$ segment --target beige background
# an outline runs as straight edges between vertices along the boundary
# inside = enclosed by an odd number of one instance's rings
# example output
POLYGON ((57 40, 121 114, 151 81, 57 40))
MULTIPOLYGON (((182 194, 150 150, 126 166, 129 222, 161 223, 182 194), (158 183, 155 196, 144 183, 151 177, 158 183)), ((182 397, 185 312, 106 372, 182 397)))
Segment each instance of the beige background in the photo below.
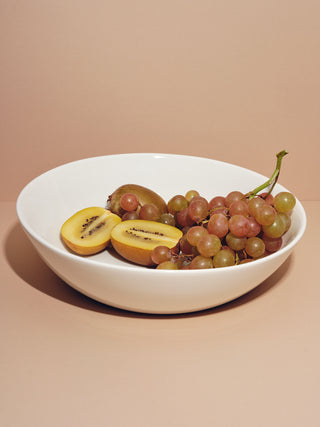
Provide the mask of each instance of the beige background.
POLYGON ((192 1, 187 0, 89 1, 22 1, 0 0, 1 84, 1 183, 1 200, 15 200, 20 190, 29 180, 48 169, 69 161, 92 156, 128 152, 162 152, 198 155, 234 163, 270 175, 274 166, 274 154, 285 148, 289 153, 279 181, 302 199, 309 200, 319 199, 319 173, 318 166, 320 122, 319 118, 320 80, 320 3, 316 0, 297 1, 270 0, 192 1))
POLYGON ((319 402, 320 391, 319 228, 320 206, 319 194, 320 4, 319 0, 220 0, 99 0, 0 0, 0 142, 1 146, 0 239, 0 426, 9 427, 320 427, 319 402), (163 152, 199 155, 230 162, 270 175, 274 167, 274 155, 284 147, 291 153, 285 158, 280 181, 300 198, 306 210, 308 225, 303 239, 280 269, 250 293, 224 306, 191 315, 155 316, 130 313, 100 304, 80 294, 65 284, 40 259, 21 229, 15 213, 15 201, 22 187, 42 172, 66 162, 91 156, 130 152, 163 152))

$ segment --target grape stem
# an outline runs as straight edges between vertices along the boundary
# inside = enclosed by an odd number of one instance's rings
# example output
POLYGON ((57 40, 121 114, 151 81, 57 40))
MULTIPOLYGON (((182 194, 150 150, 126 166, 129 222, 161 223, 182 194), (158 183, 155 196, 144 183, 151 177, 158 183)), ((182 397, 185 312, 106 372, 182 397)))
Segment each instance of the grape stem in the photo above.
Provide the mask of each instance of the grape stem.
POLYGON ((271 177, 263 184, 256 188, 252 191, 246 194, 246 198, 251 199, 255 197, 259 192, 268 187, 271 186, 266 196, 267 197, 272 191, 278 179, 280 173, 281 163, 284 156, 288 154, 287 150, 283 150, 276 155, 277 159, 276 166, 274 171, 271 177))

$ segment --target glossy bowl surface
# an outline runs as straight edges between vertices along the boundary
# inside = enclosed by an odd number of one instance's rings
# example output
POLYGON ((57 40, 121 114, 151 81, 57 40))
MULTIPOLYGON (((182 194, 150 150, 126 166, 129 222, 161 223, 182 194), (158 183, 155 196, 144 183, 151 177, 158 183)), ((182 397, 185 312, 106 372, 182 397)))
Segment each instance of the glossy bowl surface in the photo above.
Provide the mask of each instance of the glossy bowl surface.
MULTIPOLYGON (((249 191, 266 181, 266 177, 238 166, 210 159, 183 155, 150 153, 130 153, 96 157, 75 161, 50 170, 31 181, 21 192, 17 201, 17 212, 20 222, 37 251, 49 267, 68 284, 80 292, 103 303, 119 308, 138 312, 167 314, 192 312, 217 306, 239 297, 257 286, 274 272, 287 258, 304 233, 306 226, 306 215, 301 203, 297 201, 292 217, 291 229, 285 234, 283 246, 278 252, 253 262, 232 267, 204 270, 181 270, 175 271, 150 269, 126 262, 109 249, 87 258, 69 252, 60 240, 60 229, 63 222, 77 211, 88 206, 100 206, 105 207, 108 196, 120 185, 130 183, 143 185, 157 192, 167 201, 175 194, 184 194, 191 189, 196 189, 209 200, 216 195, 225 195, 232 190, 249 191)), ((276 183, 273 194, 283 191, 291 191, 276 183)))

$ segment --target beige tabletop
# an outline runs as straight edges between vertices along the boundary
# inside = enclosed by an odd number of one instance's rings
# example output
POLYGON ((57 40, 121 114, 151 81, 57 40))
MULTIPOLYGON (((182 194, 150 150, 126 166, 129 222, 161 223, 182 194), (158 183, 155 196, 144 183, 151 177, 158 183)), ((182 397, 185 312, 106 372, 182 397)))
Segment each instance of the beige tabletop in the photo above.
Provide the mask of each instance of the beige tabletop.
MULTIPOLYGON (((0 262, 0 427, 320 427, 320 375, 320 281, 319 277, 320 197, 319 173, 320 97, 320 2, 314 0, 292 1, 141 0, 105 1, 94 0, 26 1, 0 0, 0 7, 0 166, 1 257, 0 262), (29 181, 45 171, 70 161, 102 155, 133 152, 157 152, 201 156, 231 163, 270 176, 274 168, 275 154, 285 148, 290 153, 283 161, 279 182, 295 194, 307 211, 307 228, 305 234, 286 262, 269 278, 248 294, 223 306, 190 315, 163 316, 135 314, 100 304, 75 291, 56 276, 40 259, 20 227, 14 208, 18 194, 29 181)), ((184 179, 177 173, 177 182, 184 179)))
POLYGON ((134 314, 103 305, 84 296, 71 288, 52 273, 39 257, 27 239, 16 219, 14 202, 2 202, 1 207, 2 216, 1 239, 1 275, 0 324, 2 344, 1 355, 1 426, 46 426, 176 426, 315 427, 320 425, 319 405, 320 385, 319 363, 320 357, 319 327, 320 323, 318 257, 320 202, 304 202, 308 218, 308 227, 304 237, 287 261, 268 279, 248 294, 223 306, 194 314, 169 316, 134 314))

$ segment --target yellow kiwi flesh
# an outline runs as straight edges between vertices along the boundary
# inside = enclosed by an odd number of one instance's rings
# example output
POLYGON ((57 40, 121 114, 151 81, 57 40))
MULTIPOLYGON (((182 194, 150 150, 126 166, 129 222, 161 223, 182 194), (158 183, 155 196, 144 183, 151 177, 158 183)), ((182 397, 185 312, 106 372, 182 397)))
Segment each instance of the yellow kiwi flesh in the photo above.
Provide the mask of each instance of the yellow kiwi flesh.
POLYGON ((81 255, 91 255, 99 252, 106 248, 110 242, 112 229, 121 222, 121 218, 117 215, 108 210, 101 207, 89 207, 76 212, 75 214, 65 221, 61 228, 61 237, 66 246, 74 252, 81 255))
POLYGON ((151 253, 154 248, 158 246, 166 246, 170 249, 176 247, 183 234, 182 231, 175 227, 165 224, 153 221, 143 220, 130 220, 122 222, 113 228, 111 232, 111 242, 113 247, 119 255, 128 260, 137 264, 148 266, 154 265, 151 259, 151 253))

